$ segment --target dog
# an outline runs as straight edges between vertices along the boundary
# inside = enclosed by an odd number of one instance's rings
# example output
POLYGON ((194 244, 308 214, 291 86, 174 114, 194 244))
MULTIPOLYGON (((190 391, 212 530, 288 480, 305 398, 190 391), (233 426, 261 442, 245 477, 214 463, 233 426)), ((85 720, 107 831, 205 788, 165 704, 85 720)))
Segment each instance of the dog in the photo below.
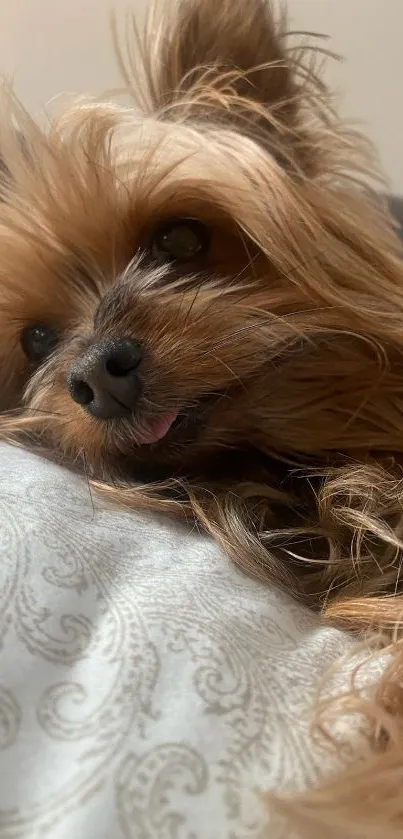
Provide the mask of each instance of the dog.
MULTIPOLYGON (((181 0, 162 15, 152 10, 144 32, 132 38, 135 49, 119 55, 126 86, 133 97, 133 107, 88 99, 71 103, 43 129, 37 126, 8 89, 4 89, 0 139, 2 159, 0 222, 0 434, 6 439, 40 447, 44 453, 85 472, 95 490, 119 504, 196 519, 246 571, 279 584, 317 610, 355 631, 371 627, 394 632, 400 621, 402 536, 403 272, 401 244, 387 210, 376 193, 378 166, 370 145, 338 116, 316 67, 323 53, 288 33, 286 16, 262 0, 181 0)), ((309 836, 354 836, 350 825, 364 824, 367 837, 402 835, 389 829, 378 780, 393 763, 387 787, 391 811, 400 798, 403 702, 399 692, 400 642, 394 635, 393 660, 374 699, 358 706, 376 728, 371 768, 350 769, 332 788, 294 806, 298 819, 309 818, 309 836), (370 791, 373 804, 362 807, 363 792, 370 791)), ((395 823, 403 830, 403 806, 395 823)))

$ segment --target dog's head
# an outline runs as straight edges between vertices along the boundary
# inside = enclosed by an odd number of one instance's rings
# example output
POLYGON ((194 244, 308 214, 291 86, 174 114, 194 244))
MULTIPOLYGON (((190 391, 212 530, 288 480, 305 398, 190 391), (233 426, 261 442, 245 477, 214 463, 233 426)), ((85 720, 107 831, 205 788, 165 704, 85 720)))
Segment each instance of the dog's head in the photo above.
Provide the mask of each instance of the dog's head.
POLYGON ((2 410, 20 409, 25 418, 7 420, 37 429, 68 457, 84 456, 95 474, 116 469, 133 474, 145 464, 167 472, 192 473, 221 449, 254 449, 291 457, 368 447, 399 448, 401 432, 399 397, 402 387, 399 353, 402 340, 403 284, 397 241, 382 216, 355 181, 354 136, 343 131, 310 67, 310 54, 299 51, 263 0, 184 0, 163 21, 151 16, 147 33, 138 43, 139 63, 131 65, 142 113, 108 104, 78 102, 42 132, 16 104, 0 131, 6 173, 0 215, 0 397, 2 410))

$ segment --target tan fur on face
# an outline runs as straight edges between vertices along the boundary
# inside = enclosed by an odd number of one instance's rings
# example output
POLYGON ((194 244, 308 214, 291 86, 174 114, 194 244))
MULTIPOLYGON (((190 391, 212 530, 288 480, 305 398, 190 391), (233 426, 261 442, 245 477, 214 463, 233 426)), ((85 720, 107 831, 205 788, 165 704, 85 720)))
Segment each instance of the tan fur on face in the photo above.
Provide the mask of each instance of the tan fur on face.
MULTIPOLYGON (((329 617, 355 629, 380 627, 389 633, 400 624, 402 534, 403 274, 401 247, 387 213, 363 185, 376 168, 366 143, 340 123, 315 72, 314 52, 302 49, 287 35, 284 14, 276 25, 273 11, 260 0, 185 0, 161 17, 152 12, 144 36, 138 36, 136 56, 121 57, 126 80, 141 110, 78 100, 41 132, 6 90, 0 130, 0 147, 5 166, 0 215, 0 373, 3 438, 39 443, 56 458, 85 467, 97 491, 126 506, 196 516, 235 561, 256 575, 276 581, 318 609, 328 607, 329 617), (88 416, 70 397, 65 383, 70 365, 91 343, 110 337, 131 337, 144 345, 143 394, 132 418, 103 423, 88 416), (150 252, 150 239, 159 223, 182 215, 203 220, 212 231, 212 245, 207 257, 181 270, 156 263, 150 252), (19 343, 23 327, 36 322, 51 324, 60 334, 54 355, 36 369, 27 363, 19 343), (143 431, 172 408, 188 416, 188 424, 152 446, 139 445, 143 431), (146 473, 160 481, 136 486, 146 473)), ((315 799, 301 800, 294 811, 312 835, 358 836, 395 837, 375 803, 371 819, 338 783, 315 799), (326 824, 337 832, 320 834, 326 824)), ((390 690, 398 682, 401 652, 396 646, 394 666, 370 705, 357 706, 375 725, 377 747, 385 730, 383 761, 391 767, 391 796, 397 801, 397 768, 403 766, 403 730, 392 736, 390 690)), ((376 778, 381 765, 373 755, 362 772, 345 782, 357 790, 376 778)), ((403 810, 397 811, 396 824, 403 831, 403 810)), ((393 694, 400 720, 402 704, 393 694)))

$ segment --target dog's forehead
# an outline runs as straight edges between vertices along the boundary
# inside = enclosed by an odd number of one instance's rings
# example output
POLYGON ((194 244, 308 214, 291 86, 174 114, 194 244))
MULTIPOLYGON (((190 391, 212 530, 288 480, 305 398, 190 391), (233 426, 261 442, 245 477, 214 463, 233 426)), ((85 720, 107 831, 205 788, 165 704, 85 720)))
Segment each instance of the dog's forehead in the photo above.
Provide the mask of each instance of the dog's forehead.
POLYGON ((275 156, 263 150, 255 140, 230 128, 218 127, 202 121, 193 124, 149 118, 142 121, 124 123, 115 133, 111 144, 112 158, 118 180, 122 179, 134 189, 140 189, 143 184, 150 186, 155 180, 156 185, 174 184, 179 188, 191 183, 196 190, 210 190, 213 201, 216 192, 225 186, 236 192, 256 188, 256 184, 269 178, 275 173, 277 179, 286 177, 275 156))
POLYGON ((11 209, 0 213, 0 250, 6 253, 4 271, 11 260, 13 274, 19 274, 18 261, 19 239, 24 240, 25 251, 31 250, 33 262, 38 262, 38 254, 44 265, 66 263, 71 256, 106 274, 124 268, 145 236, 163 218, 184 215, 221 215, 249 235, 248 222, 255 216, 259 189, 267 197, 273 180, 273 201, 277 190, 276 181, 283 176, 277 164, 250 139, 229 128, 136 115, 133 110, 97 104, 85 107, 81 104, 69 111, 44 134, 25 125, 28 135, 23 147, 11 137, 6 166, 10 163, 10 176, 16 195, 10 190, 11 209))

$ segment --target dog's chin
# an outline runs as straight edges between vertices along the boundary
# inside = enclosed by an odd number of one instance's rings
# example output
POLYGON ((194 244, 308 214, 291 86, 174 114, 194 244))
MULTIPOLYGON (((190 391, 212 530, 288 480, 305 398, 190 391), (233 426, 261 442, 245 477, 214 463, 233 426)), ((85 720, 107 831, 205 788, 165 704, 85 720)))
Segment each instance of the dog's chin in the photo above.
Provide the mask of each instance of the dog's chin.
POLYGON ((195 453, 208 425, 210 414, 218 397, 210 397, 201 399, 188 409, 170 409, 156 417, 143 420, 127 438, 127 449, 124 443, 124 430, 118 428, 120 440, 120 454, 116 457, 104 455, 104 464, 107 471, 118 472, 124 479, 150 482, 148 481, 164 480, 180 476, 187 476, 193 462, 195 453), (132 444, 135 438, 136 444, 132 444))

